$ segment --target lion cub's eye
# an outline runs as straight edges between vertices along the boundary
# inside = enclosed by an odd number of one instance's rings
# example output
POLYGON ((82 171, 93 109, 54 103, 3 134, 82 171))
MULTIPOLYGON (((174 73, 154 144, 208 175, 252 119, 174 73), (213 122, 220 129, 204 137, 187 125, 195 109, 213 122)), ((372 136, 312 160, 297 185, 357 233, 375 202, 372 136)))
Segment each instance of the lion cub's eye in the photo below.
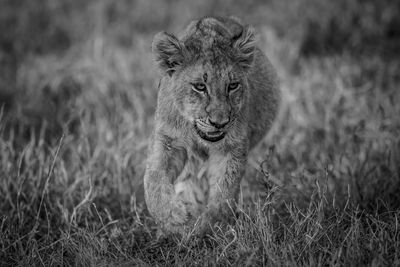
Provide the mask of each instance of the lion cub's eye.
POLYGON ((228 90, 230 91, 234 91, 235 90, 239 87, 240 83, 238 82, 232 82, 234 83, 230 83, 228 86, 228 90))
POLYGON ((207 91, 206 90, 206 85, 203 83, 196 83, 192 84, 192 86, 194 89, 195 90, 201 92, 207 91))

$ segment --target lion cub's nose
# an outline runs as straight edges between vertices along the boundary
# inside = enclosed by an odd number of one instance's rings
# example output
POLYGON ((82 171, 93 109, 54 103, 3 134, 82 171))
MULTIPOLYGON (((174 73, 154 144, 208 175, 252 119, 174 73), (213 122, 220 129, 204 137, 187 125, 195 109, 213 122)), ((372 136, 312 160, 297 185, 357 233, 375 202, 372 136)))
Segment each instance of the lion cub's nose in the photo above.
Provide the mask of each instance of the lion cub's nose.
POLYGON ((207 122, 216 128, 220 129, 227 125, 228 124, 230 120, 229 117, 217 117, 213 118, 209 117, 207 122))

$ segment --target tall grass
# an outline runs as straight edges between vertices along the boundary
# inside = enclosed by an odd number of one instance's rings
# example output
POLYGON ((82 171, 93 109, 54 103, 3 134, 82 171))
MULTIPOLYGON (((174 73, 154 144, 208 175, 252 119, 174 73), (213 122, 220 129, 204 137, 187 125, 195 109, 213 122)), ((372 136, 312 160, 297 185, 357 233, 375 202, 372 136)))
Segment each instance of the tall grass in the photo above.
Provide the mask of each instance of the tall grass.
POLYGON ((336 2, 305 0, 295 2, 283 1, 174 1, 8 1, 1 1, 0 16, 0 104, 0 266, 51 265, 83 266, 94 265, 272 265, 400 265, 399 205, 400 177, 400 106, 398 44, 400 35, 397 30, 399 6, 393 1, 340 1, 336 2), (260 48, 270 57, 280 76, 283 98, 281 111, 272 131, 250 156, 246 178, 242 183, 240 216, 229 228, 218 228, 204 241, 189 236, 160 239, 156 237, 156 226, 148 215, 143 199, 142 181, 148 138, 153 128, 158 73, 152 61, 150 46, 154 33, 163 30, 177 32, 190 20, 208 14, 234 14, 257 27, 260 48))

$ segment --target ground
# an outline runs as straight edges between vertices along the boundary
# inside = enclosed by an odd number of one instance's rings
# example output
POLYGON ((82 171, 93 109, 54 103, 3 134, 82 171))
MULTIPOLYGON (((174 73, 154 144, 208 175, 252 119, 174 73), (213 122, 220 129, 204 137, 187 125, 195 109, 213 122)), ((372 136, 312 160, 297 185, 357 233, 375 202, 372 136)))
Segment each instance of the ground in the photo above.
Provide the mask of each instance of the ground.
POLYGON ((121 265, 249 265, 289 266, 342 265, 400 265, 400 89, 400 34, 399 5, 394 1, 319 1, 315 0, 283 1, 190 1, 176 0, 166 1, 126 0, 114 1, 2 0, 0 11, 0 266, 54 265, 77 266, 121 265), (255 26, 260 48, 268 55, 278 72, 283 93, 283 105, 278 119, 271 132, 251 154, 240 197, 241 211, 235 223, 226 229, 218 229, 202 241, 189 236, 157 239, 155 224, 148 214, 143 199, 142 183, 148 138, 152 130, 159 74, 153 61, 150 49, 152 38, 158 31, 178 32, 191 20, 207 14, 233 14, 255 26))

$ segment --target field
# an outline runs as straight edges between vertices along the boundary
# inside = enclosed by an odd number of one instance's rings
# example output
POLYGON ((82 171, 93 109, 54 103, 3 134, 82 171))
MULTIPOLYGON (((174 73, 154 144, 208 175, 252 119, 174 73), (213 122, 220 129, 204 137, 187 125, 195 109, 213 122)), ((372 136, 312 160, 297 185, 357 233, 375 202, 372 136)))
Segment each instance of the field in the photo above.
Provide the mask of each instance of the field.
POLYGON ((166 265, 205 266, 400 266, 400 6, 396 1, 260 0, 243 1, 125 0, 78 1, 70 0, 0 0, 0 266, 161 266, 166 265), (192 19, 211 14, 234 14, 255 27, 259 46, 268 56, 279 74, 283 96, 281 111, 271 132, 251 154, 240 196, 240 217, 227 229, 219 229, 201 241, 187 236, 156 239, 156 226, 146 210, 142 181, 149 137, 152 132, 159 74, 151 54, 152 37, 159 31, 178 32, 192 19))

